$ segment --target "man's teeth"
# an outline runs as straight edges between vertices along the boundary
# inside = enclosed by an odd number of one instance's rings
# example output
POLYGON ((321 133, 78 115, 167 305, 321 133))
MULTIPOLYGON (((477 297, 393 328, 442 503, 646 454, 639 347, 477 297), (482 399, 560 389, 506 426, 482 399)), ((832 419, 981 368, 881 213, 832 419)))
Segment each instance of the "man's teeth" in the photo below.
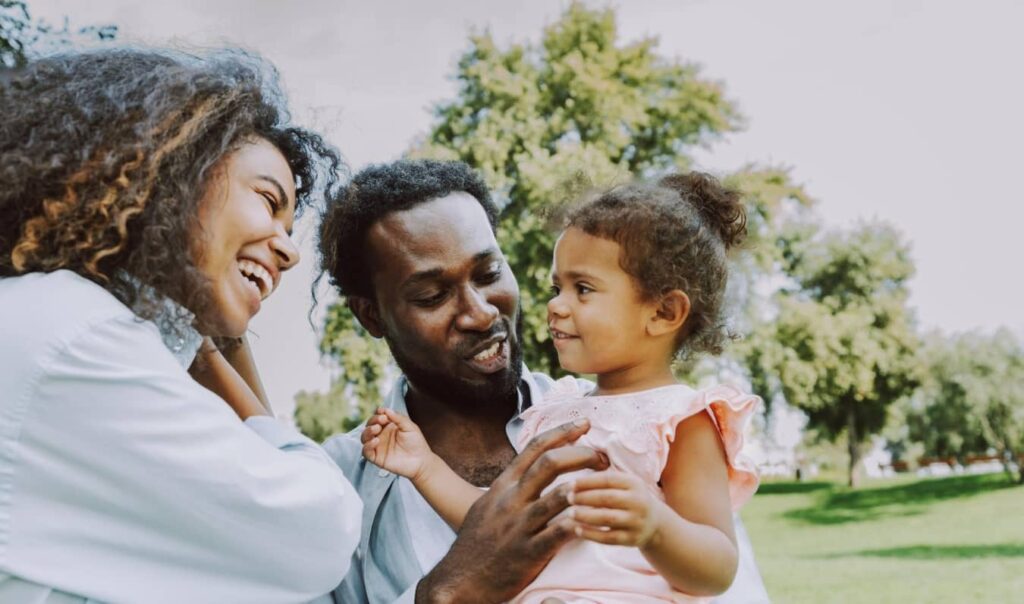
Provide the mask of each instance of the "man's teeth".
POLYGON ((261 299, 265 299, 271 293, 272 287, 272 280, 268 271, 257 263, 247 260, 240 260, 238 264, 240 272, 247 278, 254 279, 260 291, 261 299))
POLYGON ((475 355, 474 355, 473 359, 479 361, 483 361, 495 356, 498 352, 501 346, 502 342, 501 341, 493 343, 493 345, 486 349, 475 355))

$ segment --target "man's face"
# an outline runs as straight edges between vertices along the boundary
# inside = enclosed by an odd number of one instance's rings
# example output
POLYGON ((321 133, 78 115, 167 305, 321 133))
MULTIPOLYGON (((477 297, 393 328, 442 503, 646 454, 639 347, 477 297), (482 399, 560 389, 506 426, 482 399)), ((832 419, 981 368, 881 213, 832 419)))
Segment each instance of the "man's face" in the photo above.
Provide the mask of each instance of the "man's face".
POLYGON ((496 242, 485 212, 474 197, 461 191, 385 216, 366 233, 380 328, 397 362, 414 389, 453 406, 479 410, 481 405, 505 403, 515 396, 521 373, 521 346, 519 330, 518 285, 496 242))

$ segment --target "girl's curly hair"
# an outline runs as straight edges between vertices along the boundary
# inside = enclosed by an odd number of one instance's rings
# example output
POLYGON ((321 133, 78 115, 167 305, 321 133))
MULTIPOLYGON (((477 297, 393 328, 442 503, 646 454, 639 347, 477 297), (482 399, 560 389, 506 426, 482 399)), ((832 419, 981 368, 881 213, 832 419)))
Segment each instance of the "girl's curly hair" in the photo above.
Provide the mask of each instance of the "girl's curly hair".
POLYGON ((722 315, 728 273, 726 251, 742 242, 746 234, 746 215, 739 192, 723 187, 713 176, 698 172, 668 175, 654 183, 639 182, 617 187, 564 209, 559 213, 563 228, 576 227, 590 235, 614 241, 621 246, 620 266, 632 277, 644 299, 653 300, 674 289, 683 290, 690 297, 691 311, 677 339, 677 353, 685 357, 700 352, 719 354, 730 335, 722 315))
POLYGON ((179 322, 190 314, 166 302, 172 299, 193 314, 200 332, 209 324, 209 283, 196 267, 189 240, 198 229, 198 206, 223 159, 246 142, 262 138, 274 144, 284 155, 296 180, 297 209, 334 189, 341 160, 336 151, 312 132, 290 126, 274 70, 259 58, 239 51, 221 51, 203 57, 162 51, 120 49, 59 55, 35 61, 19 72, 0 79, 0 204, 0 277, 68 269, 104 287, 144 319, 157 320, 161 327, 180 334, 179 322))

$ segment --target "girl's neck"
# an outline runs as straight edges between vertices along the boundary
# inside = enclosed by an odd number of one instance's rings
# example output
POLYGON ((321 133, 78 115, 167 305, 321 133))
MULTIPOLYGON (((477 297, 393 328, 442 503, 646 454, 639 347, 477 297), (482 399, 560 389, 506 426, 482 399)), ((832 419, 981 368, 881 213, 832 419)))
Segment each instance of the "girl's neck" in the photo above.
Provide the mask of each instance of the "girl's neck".
POLYGON ((597 388, 590 394, 595 395, 612 395, 643 391, 664 386, 679 384, 672 371, 670 364, 647 365, 642 364, 635 366, 625 367, 597 375, 597 388))

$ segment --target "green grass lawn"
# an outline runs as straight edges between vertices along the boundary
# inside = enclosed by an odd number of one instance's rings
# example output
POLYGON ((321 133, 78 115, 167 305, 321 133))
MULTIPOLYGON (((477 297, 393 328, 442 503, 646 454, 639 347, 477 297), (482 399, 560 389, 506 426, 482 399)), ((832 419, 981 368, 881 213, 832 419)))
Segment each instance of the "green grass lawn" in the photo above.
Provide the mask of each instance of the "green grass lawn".
POLYGON ((905 603, 1024 602, 1024 486, 1015 485, 1003 474, 926 479, 906 477, 870 482, 855 491, 829 482, 766 482, 741 513, 754 547, 760 569, 774 603, 868 602, 873 603, 905 603))

